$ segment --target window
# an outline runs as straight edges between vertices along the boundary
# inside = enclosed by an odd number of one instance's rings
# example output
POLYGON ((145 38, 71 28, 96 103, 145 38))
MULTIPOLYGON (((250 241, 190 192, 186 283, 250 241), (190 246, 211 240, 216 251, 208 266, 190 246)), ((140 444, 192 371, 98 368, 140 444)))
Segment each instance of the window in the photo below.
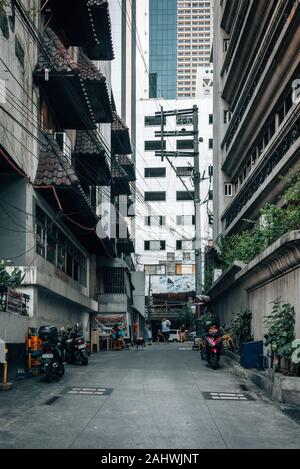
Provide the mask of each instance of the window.
POLYGON ((229 110, 224 110, 224 124, 229 124, 231 120, 232 116, 232 112, 229 110))
POLYGON ((145 274, 152 275, 166 275, 166 265, 162 264, 160 265, 144 265, 144 270, 145 274))
POLYGON ((224 53, 226 53, 228 49, 230 40, 228 39, 224 39, 223 42, 223 47, 224 53))
POLYGON ((144 174, 145 178, 162 178, 166 177, 166 168, 145 168, 144 174))
POLYGON ((232 188, 232 184, 230 183, 225 183, 224 186, 224 195, 227 197, 231 197, 233 194, 232 188))
POLYGON ((187 251, 189 250, 193 250, 193 242, 188 240, 176 240, 176 250, 183 250, 187 251))
POLYGON ((284 105, 283 103, 278 112, 278 122, 280 126, 283 121, 285 116, 284 108, 284 105))
POLYGON ((178 225, 195 225, 195 216, 193 215, 180 215, 176 217, 177 226, 178 225))
POLYGON ((176 146, 178 150, 189 149, 193 149, 194 147, 194 141, 192 140, 177 140, 176 142, 176 146))
POLYGON ((157 191, 145 192, 144 195, 144 200, 147 201, 165 201, 166 199, 166 192, 162 191, 161 192, 157 191))
MULTIPOLYGON (((161 126, 161 116, 145 116, 145 126, 161 126)), ((164 117, 164 125, 166 125, 166 117, 164 117)))
POLYGON ((190 275, 195 274, 195 265, 190 265, 176 264, 175 269, 176 276, 177 275, 190 275))
POLYGON ((177 191, 176 196, 176 200, 179 201, 193 201, 194 199, 194 192, 192 191, 177 191))
POLYGON ((209 149, 213 149, 213 139, 209 139, 209 149))
POLYGON ((148 226, 165 226, 166 222, 166 217, 164 216, 145 216, 145 225, 148 226))
MULTIPOLYGON (((145 151, 152 151, 161 150, 161 140, 157 140, 153 141, 145 141, 145 151)), ((164 149, 166 149, 166 141, 164 141, 163 146, 164 149)))
POLYGON ((126 291, 125 280, 125 270, 122 268, 104 268, 103 281, 103 293, 125 293, 126 291))
POLYGON ((188 117, 177 116, 176 119, 176 124, 179 125, 193 125, 193 117, 186 116, 188 117))
POLYGON ((166 241, 154 240, 152 242, 152 240, 150 241, 144 241, 144 250, 147 251, 162 251, 166 249, 166 241))
POLYGON ((182 256, 183 256, 182 258, 183 262, 192 262, 194 259, 194 253, 192 252, 183 252, 182 256))
POLYGON ((192 174, 193 168, 190 166, 186 166, 188 167, 177 167, 176 170, 177 177, 190 177, 192 174))
POLYGON ((213 124, 213 114, 209 114, 209 124, 213 124))
POLYGON ((36 252, 60 270, 73 279, 86 287, 87 277, 87 258, 73 243, 53 222, 40 207, 36 206, 35 220, 36 242, 36 252))

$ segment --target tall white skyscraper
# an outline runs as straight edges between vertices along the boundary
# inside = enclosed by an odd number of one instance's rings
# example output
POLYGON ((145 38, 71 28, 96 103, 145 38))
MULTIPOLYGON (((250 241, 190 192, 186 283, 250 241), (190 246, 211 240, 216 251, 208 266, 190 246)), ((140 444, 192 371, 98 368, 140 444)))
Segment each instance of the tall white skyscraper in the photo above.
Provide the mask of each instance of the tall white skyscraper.
POLYGON ((210 59, 212 40, 212 0, 203 1, 195 0, 177 0, 177 98, 187 98, 196 96, 197 75, 197 69, 210 66, 210 59))

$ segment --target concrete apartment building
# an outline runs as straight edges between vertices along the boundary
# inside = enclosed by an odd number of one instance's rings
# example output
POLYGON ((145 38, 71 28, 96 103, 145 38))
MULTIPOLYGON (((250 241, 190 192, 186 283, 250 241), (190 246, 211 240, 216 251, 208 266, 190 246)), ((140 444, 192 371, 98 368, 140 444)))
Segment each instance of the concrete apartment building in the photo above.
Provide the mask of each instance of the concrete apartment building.
MULTIPOLYGON (((300 72, 299 48, 300 44, 299 26, 300 16, 300 6, 298 1, 268 1, 225 0, 214 2, 214 43, 213 47, 214 67, 214 235, 215 241, 220 234, 227 236, 250 228, 248 220, 259 220, 260 209, 268 203, 274 203, 279 207, 285 206, 282 197, 285 187, 281 178, 299 165, 299 136, 299 102, 293 94, 300 72)), ((281 295, 283 300, 290 302, 296 309, 296 336, 300 337, 300 306, 299 291, 300 281, 299 232, 288 233, 247 265, 239 262, 227 269, 213 285, 209 293, 213 298, 222 321, 229 321, 232 315, 241 308, 251 310, 253 314, 253 330, 255 339, 262 339, 264 332, 263 316, 272 310, 271 302, 281 295)))
POLYGON ((24 280, 18 291, 23 293, 21 308, 12 311, 5 303, 10 292, 1 289, 0 336, 8 344, 10 365, 14 359, 22 366, 25 336, 28 328, 49 324, 59 327, 65 325, 67 321, 80 323, 87 340, 90 336, 93 320, 99 313, 124 315, 129 329, 137 313, 133 309, 133 283, 132 278, 134 245, 127 232, 121 236, 121 225, 126 214, 119 215, 118 196, 123 196, 130 206, 131 182, 135 180, 134 164, 130 158, 132 152, 128 128, 117 113, 111 90, 111 62, 114 57, 109 4, 102 0, 76 2, 76 8, 70 8, 70 2, 52 0, 48 2, 25 0, 0 5, 0 78, 1 82, 0 125, 0 211, 1 215, 0 242, 0 259, 18 267, 26 274, 24 280), (117 226, 115 232, 100 239, 97 234, 100 212, 99 203, 107 201, 115 205, 117 226))

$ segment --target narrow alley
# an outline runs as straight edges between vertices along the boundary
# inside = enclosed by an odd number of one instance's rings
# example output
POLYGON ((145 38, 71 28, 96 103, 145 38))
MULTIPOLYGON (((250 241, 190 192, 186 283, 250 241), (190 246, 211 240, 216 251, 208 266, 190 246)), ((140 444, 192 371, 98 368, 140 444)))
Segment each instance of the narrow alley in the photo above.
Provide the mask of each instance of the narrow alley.
POLYGON ((201 361, 199 353, 192 351, 190 343, 182 344, 154 344, 142 350, 131 349, 121 352, 113 351, 92 355, 88 367, 67 366, 65 376, 61 380, 48 384, 40 377, 16 382, 12 391, 0 396, 0 448, 69 448, 94 449, 171 448, 176 449, 189 448, 279 448, 299 448, 300 426, 253 386, 234 377, 223 359, 220 368, 214 371, 201 361), (208 399, 208 393, 213 393, 213 399, 208 399))

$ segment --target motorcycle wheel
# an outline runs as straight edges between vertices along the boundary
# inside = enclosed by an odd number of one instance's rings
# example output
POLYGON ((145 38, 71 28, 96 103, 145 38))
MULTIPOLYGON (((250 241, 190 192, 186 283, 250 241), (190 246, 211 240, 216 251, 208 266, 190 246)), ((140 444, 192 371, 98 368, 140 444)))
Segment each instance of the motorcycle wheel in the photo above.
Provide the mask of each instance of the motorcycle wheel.
POLYGON ((48 383, 52 382, 53 378, 53 370, 52 365, 50 366, 48 366, 46 370, 46 374, 45 379, 47 383, 48 383))
POLYGON ((218 363, 218 355, 216 353, 212 353, 210 359, 210 364, 213 370, 214 368, 214 371, 217 367, 218 363))
POLYGON ((57 370, 57 375, 58 377, 62 377, 63 376, 65 372, 65 368, 63 364, 61 364, 57 370))
POLYGON ((81 352, 81 354, 80 361, 83 366, 87 366, 88 364, 88 355, 86 351, 85 350, 81 352))

